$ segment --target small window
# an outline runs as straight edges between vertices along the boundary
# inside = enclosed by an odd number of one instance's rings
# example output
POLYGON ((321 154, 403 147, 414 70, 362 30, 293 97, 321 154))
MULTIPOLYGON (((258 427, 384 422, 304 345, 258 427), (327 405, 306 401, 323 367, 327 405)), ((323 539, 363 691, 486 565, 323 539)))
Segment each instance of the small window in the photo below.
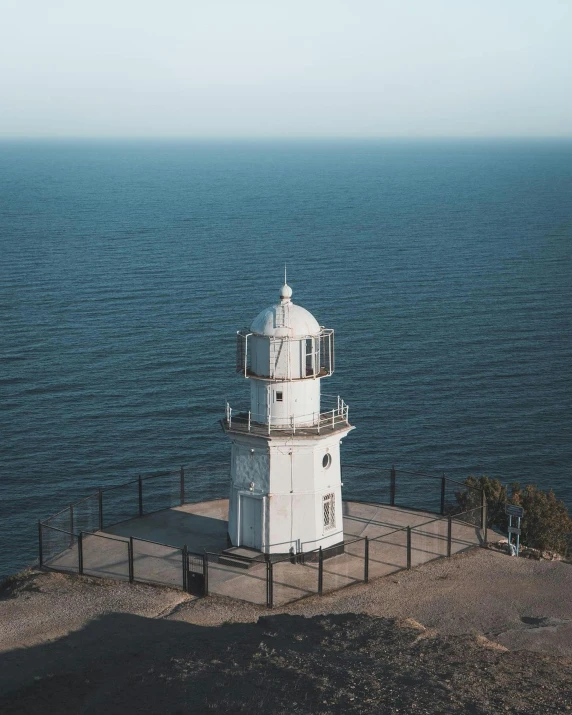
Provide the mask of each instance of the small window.
POLYGON ((275 398, 277 402, 282 402, 283 400, 283 392, 281 391, 277 391, 275 394, 275 398))
POLYGON ((323 518, 324 530, 330 530, 335 528, 335 497, 334 492, 323 496, 323 518))
POLYGON ((331 454, 327 453, 324 456, 322 461, 322 465, 324 469, 328 469, 332 462, 331 454))

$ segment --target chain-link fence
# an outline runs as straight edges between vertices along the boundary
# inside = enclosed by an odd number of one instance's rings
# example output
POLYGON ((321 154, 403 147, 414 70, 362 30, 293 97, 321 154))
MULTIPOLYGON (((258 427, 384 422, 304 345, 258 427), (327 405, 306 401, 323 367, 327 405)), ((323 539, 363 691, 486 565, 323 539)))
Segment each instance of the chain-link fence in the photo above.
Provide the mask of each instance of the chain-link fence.
POLYGON ((39 528, 40 566, 49 566, 57 570, 64 571, 78 571, 77 543, 78 537, 67 529, 65 530, 53 526, 40 523, 39 528))
POLYGON ((437 518, 418 525, 411 529, 410 566, 415 567, 444 556, 447 556, 448 532, 448 519, 437 518))
POLYGON ((378 578, 407 568, 408 562, 408 542, 407 527, 390 530, 384 534, 369 540, 368 548, 369 574, 369 578, 378 578))
POLYGON ((185 567, 183 549, 143 539, 130 537, 131 544, 133 565, 132 570, 132 580, 167 585, 180 588, 184 586, 183 570, 185 567))
POLYGON ((272 565, 272 578, 273 582, 272 593, 272 605, 281 606, 308 596, 319 594, 319 573, 315 563, 310 562, 304 563, 290 556, 275 561, 272 565))
MULTIPOLYGON (((133 558, 128 556, 129 540, 101 533, 104 529, 158 511, 162 511, 183 503, 185 490, 185 468, 137 478, 122 484, 101 489, 39 523, 40 565, 55 569, 82 572, 116 578, 128 578, 133 566, 133 558)), ((144 580, 181 586, 183 567, 179 567, 176 578, 170 565, 171 557, 163 553, 153 561, 160 577, 154 580, 145 569, 145 563, 150 564, 153 554, 147 554, 146 560, 138 553, 139 565, 144 580)), ((168 546, 169 554, 175 550, 180 553, 180 548, 168 546)))
POLYGON ((73 505, 70 505, 41 523, 45 526, 59 531, 66 532, 70 534, 74 533, 73 505))
POLYGON ((130 535, 129 525, 122 529, 124 536, 101 533, 109 526, 181 505, 185 502, 185 473, 184 469, 139 478, 118 486, 100 490, 39 523, 40 564, 58 570, 109 578, 160 584, 185 590, 196 595, 216 594, 270 607, 283 605, 311 595, 320 595, 429 562, 486 543, 486 507, 481 492, 443 476, 435 477, 393 469, 372 471, 369 475, 384 480, 381 494, 388 502, 344 502, 344 542, 304 553, 272 556, 262 554, 249 558, 224 553, 189 554, 186 546, 175 546, 130 535), (417 487, 408 495, 404 492, 412 479, 417 487), (424 503, 420 484, 426 488, 424 503), (396 528, 400 519, 408 525, 396 528))
POLYGON ((467 549, 485 544, 487 540, 485 509, 478 507, 460 514, 454 515, 451 520, 451 555, 467 549))
POLYGON ((78 570, 82 574, 119 580, 130 580, 130 562, 131 564, 129 541, 108 535, 91 533, 93 534, 81 534, 78 558, 79 565, 78 570))
POLYGON ((97 492, 76 503, 70 508, 73 510, 73 531, 77 534, 81 532, 92 533, 101 530, 101 506, 100 493, 97 492))
POLYGON ((184 503, 184 473, 177 471, 167 472, 163 474, 151 476, 141 480, 141 511, 143 515, 165 510, 184 503))
POLYGON ((322 575, 321 592, 325 593, 337 590, 364 580, 365 538, 357 538, 352 540, 344 541, 343 550, 340 554, 337 546, 322 550, 322 575))
POLYGON ((390 504, 392 497, 392 486, 391 469, 386 468, 379 466, 373 466, 354 464, 342 464, 342 480, 344 487, 344 495, 346 500, 352 500, 363 501, 365 497, 375 493, 375 501, 381 503, 390 504))
POLYGON ((344 492, 346 499, 357 501, 363 500, 363 494, 375 494, 375 503, 409 509, 415 509, 443 515, 463 512, 482 506, 482 490, 466 485, 443 474, 440 476, 432 475, 422 472, 374 466, 350 464, 341 466, 344 483, 344 492))
POLYGON ((212 553, 207 553, 206 563, 208 570, 208 593, 229 597, 261 605, 266 605, 268 598, 268 566, 265 560, 256 560, 240 565, 222 554, 212 553))
POLYGON ((102 490, 102 528, 106 528, 124 521, 132 519, 142 515, 140 508, 140 480, 136 479, 120 485, 102 490))

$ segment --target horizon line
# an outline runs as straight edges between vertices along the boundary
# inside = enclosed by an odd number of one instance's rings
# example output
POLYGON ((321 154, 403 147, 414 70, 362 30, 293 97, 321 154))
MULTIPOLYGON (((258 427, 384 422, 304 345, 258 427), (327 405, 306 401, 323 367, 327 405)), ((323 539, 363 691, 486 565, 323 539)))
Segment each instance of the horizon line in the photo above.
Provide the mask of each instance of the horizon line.
POLYGON ((537 134, 507 135, 498 134, 484 135, 367 135, 360 136, 348 135, 222 135, 96 135, 5 135, 0 134, 0 142, 23 141, 194 141, 204 141, 208 142, 217 141, 322 141, 444 141, 513 140, 517 141, 528 140, 572 140, 572 134, 545 135, 537 134))

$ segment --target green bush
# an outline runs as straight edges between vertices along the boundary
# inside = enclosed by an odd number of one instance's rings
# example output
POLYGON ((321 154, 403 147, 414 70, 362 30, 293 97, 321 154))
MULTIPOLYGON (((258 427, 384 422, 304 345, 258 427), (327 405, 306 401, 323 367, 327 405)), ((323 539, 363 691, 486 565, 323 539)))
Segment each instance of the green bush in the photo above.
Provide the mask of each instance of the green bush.
POLYGON ((490 479, 486 476, 479 477, 471 476, 463 482, 469 488, 462 492, 460 491, 456 493, 456 498, 463 511, 475 508, 481 504, 480 492, 484 491, 487 504, 487 525, 492 528, 498 528, 505 531, 508 524, 508 520, 504 513, 504 506, 508 499, 507 490, 505 486, 495 479, 490 479))
POLYGON ((530 547, 542 550, 548 550, 567 555, 568 545, 568 537, 572 529, 572 522, 566 506, 561 500, 557 500, 553 490, 545 492, 538 489, 533 485, 527 485, 522 491, 517 483, 513 486, 511 502, 524 508, 524 517, 521 523, 521 539, 523 543, 530 547))
POLYGON ((542 550, 554 551, 564 555, 568 554, 572 527, 572 520, 569 515, 566 506, 561 500, 557 500, 552 489, 546 492, 538 489, 533 485, 528 485, 522 489, 518 483, 512 483, 509 496, 507 488, 496 479, 491 479, 486 476, 479 477, 471 476, 463 482, 469 489, 457 492, 456 497, 460 507, 465 510, 477 507, 478 493, 476 489, 484 491, 487 503, 487 525, 506 533, 508 528, 508 518, 505 513, 506 502, 524 507, 524 517, 521 522, 521 544, 542 550))

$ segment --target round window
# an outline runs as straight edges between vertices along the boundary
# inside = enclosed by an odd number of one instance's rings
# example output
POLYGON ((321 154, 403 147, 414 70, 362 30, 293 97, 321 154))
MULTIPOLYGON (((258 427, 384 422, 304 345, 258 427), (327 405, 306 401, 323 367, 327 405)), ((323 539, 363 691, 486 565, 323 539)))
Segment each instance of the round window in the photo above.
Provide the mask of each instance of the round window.
POLYGON ((322 463, 324 469, 325 469, 329 468, 332 462, 332 459, 330 453, 326 453, 323 458, 322 463))

